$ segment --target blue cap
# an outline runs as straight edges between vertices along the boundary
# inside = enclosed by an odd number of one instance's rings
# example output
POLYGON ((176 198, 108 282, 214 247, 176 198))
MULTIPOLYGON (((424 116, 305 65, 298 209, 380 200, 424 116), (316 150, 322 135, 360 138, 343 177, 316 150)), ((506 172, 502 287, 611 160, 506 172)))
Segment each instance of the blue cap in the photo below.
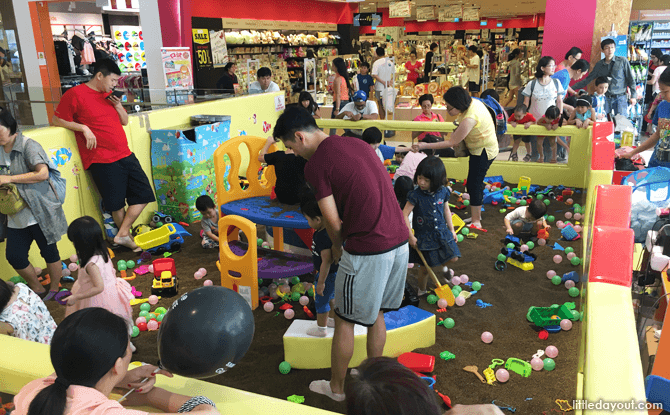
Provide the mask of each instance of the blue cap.
POLYGON ((353 101, 367 101, 367 95, 365 91, 360 90, 356 92, 355 92, 353 96, 353 101))

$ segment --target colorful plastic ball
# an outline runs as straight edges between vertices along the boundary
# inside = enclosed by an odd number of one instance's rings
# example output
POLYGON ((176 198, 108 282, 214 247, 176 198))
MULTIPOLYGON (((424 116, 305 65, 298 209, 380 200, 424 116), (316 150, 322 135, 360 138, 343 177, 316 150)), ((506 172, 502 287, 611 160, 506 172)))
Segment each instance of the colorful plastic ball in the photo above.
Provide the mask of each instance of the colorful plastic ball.
POLYGON ((545 370, 550 371, 554 370, 556 365, 554 360, 551 358, 545 358, 543 361, 545 370))
POLYGON ((537 357, 535 357, 531 359, 530 363, 533 370, 538 371, 542 370, 544 366, 543 360, 537 357))
POLYGON ((147 328, 149 331, 153 331, 158 330, 158 322, 154 320, 152 320, 147 323, 147 328))
POLYGON ((580 293, 580 291, 577 287, 573 287, 568 290, 568 294, 572 297, 578 297, 580 293))
POLYGON ((145 323, 147 322, 146 317, 139 317, 135 320, 135 324, 136 326, 140 324, 141 323, 145 323))
POLYGON ((470 195, 467 193, 462 193, 461 197, 462 197, 463 200, 470 200, 470 195))
POLYGON ((505 262, 507 258, 504 254, 500 253, 499 255, 498 253, 497 259, 498 261, 502 261, 505 262))
POLYGON ((580 258, 575 256, 570 261, 572 265, 577 266, 581 264, 581 260, 580 258))
POLYGON ((282 361, 279 365, 279 370, 281 374, 288 374, 291 370, 291 366, 288 362, 284 361, 282 361))
POLYGON ((545 246, 546 244, 546 240, 544 238, 540 238, 537 240, 537 244, 540 246, 545 246))
POLYGON ((127 270, 128 269, 133 269, 135 266, 135 262, 133 260, 130 260, 126 261, 127 270))
POLYGON ((452 318, 448 318, 444 320, 444 326, 449 329, 454 327, 455 326, 455 322, 452 318))
POLYGON ((529 250, 531 250, 535 247, 535 243, 531 241, 529 241, 525 244, 528 246, 529 250))
POLYGON ((491 189, 491 185, 488 185, 488 183, 485 187, 485 189, 490 191, 491 189))
POLYGON ((158 297, 155 295, 150 295, 148 299, 148 303, 151 305, 156 305, 158 302, 158 297))
POLYGON ((307 295, 310 297, 314 297, 314 287, 312 287, 307 290, 307 295))
POLYGON ((160 314, 165 314, 167 311, 165 307, 159 307, 155 309, 154 312, 160 314))
POLYGON ((76 263, 71 263, 68 265, 68 269, 72 272, 76 271, 80 268, 79 267, 76 263))
POLYGON ((459 295, 455 299, 455 304, 460 307, 465 305, 466 301, 465 297, 463 297, 459 295))
POLYGON ((570 260, 576 256, 577 255, 573 252, 567 254, 567 259, 570 260))
POLYGON ((523 252, 528 251, 529 249, 528 245, 524 244, 523 243, 520 247, 520 251, 523 252))
POLYGON ((147 331, 147 323, 141 323, 137 324, 137 326, 140 331, 147 331))
POLYGON ((549 270, 546 275, 548 279, 552 279, 553 277, 557 275, 555 271, 553 270, 549 270))
POLYGON ((508 243, 506 246, 507 249, 515 249, 515 245, 512 243, 508 243))
POLYGON ((301 294, 298 292, 292 292, 291 295, 291 301, 298 301, 300 300, 301 294))
POLYGON ((148 268, 148 269, 150 273, 154 273, 154 269, 153 265, 149 265, 148 268))
POLYGON ((158 317, 157 315, 156 319, 158 322, 162 322, 162 321, 165 316, 165 314, 158 314, 158 317))
POLYGON ((145 310, 143 310, 139 312, 139 316, 142 317, 148 318, 149 314, 149 311, 145 310))
POLYGON ((294 310, 292 309, 287 309, 284 313, 284 317, 288 320, 290 320, 294 318, 295 314, 294 310))
POLYGON ((462 234, 464 235, 468 235, 470 232, 468 228, 463 228, 461 231, 462 234))
POLYGON ((472 283, 472 289, 475 291, 480 291, 481 289, 481 283, 476 281, 472 283))
POLYGON ((578 225, 577 225, 573 226, 573 227, 575 231, 575 232, 580 233, 581 233, 583 229, 582 226, 578 225))
POLYGON ((438 297, 435 295, 432 294, 427 296, 427 302, 430 304, 436 304, 438 300, 438 297))
POLYGON ((539 200, 543 200, 544 199, 544 195, 540 194, 535 197, 539 200))
POLYGON ((124 260, 119 260, 117 263, 117 267, 120 271, 121 270, 120 266, 126 267, 126 261, 124 260))
POLYGON ((269 249, 270 248, 270 244, 267 242, 263 242, 261 246, 263 248, 269 249))
POLYGON ((565 249, 565 253, 569 254, 570 253, 574 252, 574 248, 570 247, 566 247, 565 249))
POLYGON ((573 205, 574 202, 572 198, 568 198, 566 201, 566 204, 569 205, 573 205))
POLYGON ((203 286, 213 286, 213 282, 209 279, 204 281, 203 286))
POLYGON ((481 336, 481 340, 485 343, 489 344, 490 343, 493 341, 493 337, 492 333, 491 333, 487 331, 483 332, 481 336))
POLYGON ((518 199, 514 197, 510 197, 509 199, 511 203, 516 204, 518 200, 516 200, 518 199))
POLYGON ((71 274, 71 270, 70 272, 69 268, 66 268, 62 270, 62 275, 63 277, 68 276, 72 275, 71 274))
POLYGON ((553 262, 555 262, 557 264, 561 263, 563 259, 562 256, 557 254, 553 258, 553 262))
POLYGON ((551 202, 550 201, 549 199, 544 199, 543 201, 546 206, 549 206, 551 202))
POLYGON ((462 282, 460 277, 456 276, 454 277, 452 277, 451 282, 454 286, 457 286, 461 284, 462 282))
POLYGON ((545 348, 545 352, 546 356, 552 359, 556 358, 558 356, 559 352, 557 348, 555 346, 551 345, 545 348))
POLYGON ((463 235, 459 234, 457 236, 457 242, 462 242, 464 239, 463 235))
POLYGON ((564 228, 564 222, 560 220, 556 221, 556 225, 560 230, 563 226, 564 228))
POLYGON ((547 340, 549 335, 548 331, 544 329, 542 329, 538 334, 538 338, 542 340, 547 340))
POLYGON ((76 254, 72 254, 74 255, 71 255, 69 259, 70 259, 70 262, 75 263, 78 261, 78 256, 76 254))
POLYGON ((453 287, 451 290, 454 297, 458 296, 459 295, 461 291, 460 291, 456 288, 461 288, 459 287, 453 287))
POLYGON ((555 216, 551 215, 550 215, 548 216, 547 217, 547 222, 552 223, 555 221, 555 216))
POLYGON ((557 286, 561 284, 561 277, 557 275, 553 277, 552 278, 551 280, 552 284, 557 286))
POLYGON ((462 202, 464 206, 469 206, 470 204, 470 200, 463 200, 463 202, 462 202))
POLYGON ((207 270, 204 268, 199 268, 198 272, 203 276, 203 277, 207 275, 207 270))
POLYGON ((575 221, 576 219, 577 221, 582 219, 582 214, 580 213, 574 213, 573 217, 574 217, 575 221))
POLYGON ((276 291, 270 291, 269 296, 270 294, 271 299, 274 300, 278 299, 279 297, 276 291))
POLYGON ((137 326, 133 326, 132 329, 131 337, 133 337, 133 338, 138 336, 140 332, 140 330, 137 326))
POLYGON ((564 285, 565 285, 566 289, 570 290, 568 289, 575 287, 575 282, 572 280, 567 280, 564 285))
POLYGON ((142 303, 140 306, 140 310, 149 312, 151 308, 150 304, 146 303, 142 303))
POLYGON ((566 219, 571 219, 573 215, 572 212, 566 212, 564 215, 566 219))
POLYGON ((573 323, 568 319, 563 319, 560 324, 561 329, 565 331, 569 331, 572 327, 573 323))
POLYGON ((520 201, 520 205, 522 206, 526 206, 527 204, 527 200, 523 199, 520 201))
POLYGON ((299 299, 299 304, 303 306, 305 306, 309 304, 309 297, 302 295, 299 299))
POLYGON ((496 378, 500 383, 504 383, 508 381, 510 376, 508 371, 505 369, 498 369, 495 374, 496 378))
POLYGON ((274 309, 274 305, 271 301, 267 301, 263 306, 264 311, 268 312, 272 312, 274 309))
POLYGON ((462 274, 460 277, 461 282, 465 284, 465 283, 469 282, 469 276, 465 275, 467 274, 462 274))
POLYGON ((194 274, 194 278, 197 280, 199 280, 203 278, 204 276, 200 271, 196 271, 194 274))
POLYGON ((437 303, 437 307, 441 309, 445 308, 449 305, 448 304, 446 299, 439 299, 437 303))
POLYGON ((287 285, 283 285, 280 287, 280 291, 285 294, 287 294, 291 292, 291 288, 287 285))
POLYGON ((291 278, 290 282, 294 285, 300 283, 300 278, 296 276, 295 276, 291 278))
POLYGON ((263 242, 264 242, 262 238, 258 238, 257 241, 257 245, 260 246, 261 246, 263 242))

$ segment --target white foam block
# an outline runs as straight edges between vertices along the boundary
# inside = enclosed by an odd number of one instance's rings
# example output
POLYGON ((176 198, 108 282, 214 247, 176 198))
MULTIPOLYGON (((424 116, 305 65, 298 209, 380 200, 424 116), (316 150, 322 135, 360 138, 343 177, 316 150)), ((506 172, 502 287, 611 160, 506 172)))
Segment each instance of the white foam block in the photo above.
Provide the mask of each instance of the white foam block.
MULTIPOLYGON (((287 330, 284 335, 285 338, 289 338, 293 337, 298 338, 315 338, 317 337, 307 335, 306 332, 309 328, 316 327, 317 324, 315 320, 307 320, 297 319, 292 322, 290 326, 287 330)), ((363 326, 359 325, 354 325, 354 334, 355 336, 367 334, 367 328, 363 326)), ((332 338, 334 332, 334 328, 327 327, 327 334, 326 338, 332 338)))

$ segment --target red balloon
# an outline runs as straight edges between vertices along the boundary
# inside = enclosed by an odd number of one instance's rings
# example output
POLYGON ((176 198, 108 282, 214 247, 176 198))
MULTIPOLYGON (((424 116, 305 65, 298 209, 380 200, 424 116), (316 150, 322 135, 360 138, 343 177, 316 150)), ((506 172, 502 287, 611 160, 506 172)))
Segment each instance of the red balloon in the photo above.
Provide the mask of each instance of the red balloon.
POLYGON ((137 326, 140 331, 146 331, 148 330, 147 325, 147 323, 139 323, 137 326))

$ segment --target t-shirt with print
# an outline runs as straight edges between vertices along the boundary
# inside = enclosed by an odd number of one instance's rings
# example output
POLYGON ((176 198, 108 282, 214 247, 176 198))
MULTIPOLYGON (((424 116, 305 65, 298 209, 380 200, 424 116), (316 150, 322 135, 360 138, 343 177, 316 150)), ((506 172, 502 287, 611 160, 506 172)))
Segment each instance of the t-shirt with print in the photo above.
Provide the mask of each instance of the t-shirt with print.
POLYGON ((371 146, 358 138, 331 136, 322 141, 317 149, 305 166, 305 178, 315 188, 317 201, 332 195, 342 222, 342 235, 346 243, 344 249, 349 253, 355 255, 374 255, 388 252, 407 242, 408 236, 403 215, 398 203, 386 169, 380 162, 371 146))
POLYGON ((539 80, 535 80, 528 82, 521 94, 530 98, 530 102, 529 111, 538 119, 545 115, 546 111, 550 106, 555 105, 558 97, 564 95, 564 90, 559 82, 550 79, 548 85, 542 85, 539 80), (532 90, 532 97, 531 94, 531 88, 532 90), (532 87, 534 83, 534 89, 532 87))
POLYGON ((594 97, 593 101, 593 106, 596 112, 596 121, 602 121, 606 120, 607 116, 605 106, 606 99, 605 95, 599 95, 596 93, 592 96, 594 97))
POLYGON ((55 112, 56 117, 66 121, 86 125, 96 137, 96 147, 89 150, 86 146, 86 140, 82 132, 74 132, 84 169, 88 169, 92 163, 112 163, 126 157, 130 156, 131 152, 128 145, 127 138, 116 109, 107 98, 110 94, 91 89, 86 83, 67 90, 62 97, 55 112))
POLYGON ((374 85, 374 80, 370 74, 366 75, 358 74, 357 76, 358 86, 358 90, 362 90, 363 91, 368 95, 370 91, 370 87, 374 85))
POLYGON ((660 137, 651 159, 649 163, 649 167, 659 166, 670 167, 670 102, 662 101, 658 106, 652 122, 657 128, 657 132, 660 137))
POLYGON ((554 73, 555 74, 550 77, 553 79, 558 79, 564 91, 566 91, 569 86, 571 78, 567 69, 563 69, 554 73))
MULTIPOLYGON (((28 206, 23 209, 14 215, 7 215, 7 227, 14 229, 24 229, 37 223, 36 219, 28 206)), ((0 175, 9 175, 11 170, 11 159, 10 157, 11 153, 6 153, 0 146, 0 175)))
POLYGON ((305 183, 304 168, 307 162, 305 159, 294 154, 287 154, 283 151, 274 151, 276 152, 266 154, 265 159, 266 163, 274 166, 277 179, 275 186, 275 192, 279 201, 286 204, 296 204, 300 202, 299 197, 299 193, 305 183))
MULTIPOLYGON (((332 247, 332 242, 329 237, 325 228, 314 232, 312 244, 311 248, 313 263, 316 270, 320 271, 322 263, 322 259, 321 252, 324 250, 330 250, 332 247)), ((338 264, 331 264, 328 274, 336 273, 338 269, 338 264)))
MULTIPOLYGON (((354 102, 350 102, 345 105, 340 111, 342 113, 348 111, 355 115, 357 114, 366 115, 378 114, 378 109, 377 105, 373 100, 367 100, 365 106, 362 110, 358 110, 354 102)), ((351 118, 345 115, 343 119, 347 120, 351 118)))
POLYGON ((214 229, 218 231, 218 224, 210 219, 208 218, 203 218, 201 221, 201 225, 204 232, 210 232, 214 233, 214 229))

